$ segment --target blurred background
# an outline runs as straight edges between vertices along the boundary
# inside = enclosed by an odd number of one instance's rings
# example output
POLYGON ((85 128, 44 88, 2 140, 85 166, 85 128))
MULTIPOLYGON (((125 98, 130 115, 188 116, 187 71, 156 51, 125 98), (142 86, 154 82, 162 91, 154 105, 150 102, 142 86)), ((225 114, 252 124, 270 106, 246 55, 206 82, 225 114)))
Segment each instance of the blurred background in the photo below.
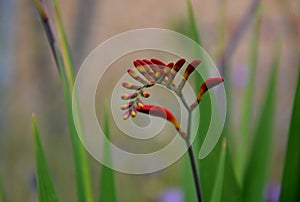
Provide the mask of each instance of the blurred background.
MULTIPOLYGON (((75 201, 76 195, 73 162, 67 124, 64 98, 60 79, 35 7, 33 1, 1 0, 0 5, 0 174, 8 201, 37 201, 37 189, 35 179, 35 166, 31 128, 31 113, 36 113, 45 151, 58 193, 62 201, 75 201)), ((270 73, 273 52, 276 43, 279 39, 282 45, 278 78, 277 97, 274 132, 274 143, 272 147, 272 160, 269 173, 269 180, 275 187, 280 185, 292 104, 294 95, 297 75, 300 49, 300 1, 294 0, 281 1, 277 0, 266 0, 261 2, 262 15, 260 28, 257 70, 256 69, 253 102, 253 115, 251 119, 251 124, 255 129, 270 73)), ((63 21, 70 44, 76 72, 85 58, 98 44, 119 33, 133 29, 150 27, 170 29, 183 33, 187 33, 189 29, 189 24, 186 1, 166 0, 162 1, 110 0, 93 0, 77 1, 66 0, 59 2, 63 21)), ((231 40, 237 28, 249 9, 253 1, 215 0, 208 1, 198 0, 192 0, 195 18, 203 46, 219 67, 221 63, 223 50, 231 40), (220 27, 224 27, 224 33, 219 33, 220 27)), ((170 194, 180 199, 183 194, 179 186, 180 176, 178 172, 180 161, 171 167, 157 173, 145 176, 127 175, 116 172, 116 183, 118 195, 125 201, 166 201, 166 195, 170 194)), ((230 71, 232 93, 230 130, 232 134, 233 143, 230 149, 234 152, 238 142, 241 110, 242 98, 249 76, 249 51, 252 22, 249 22, 241 36, 233 53, 227 60, 227 67, 230 71)), ((89 156, 94 194, 98 192, 100 164, 89 156)), ((50 11, 49 15, 53 17, 53 10, 49 1, 44 1, 50 11)))

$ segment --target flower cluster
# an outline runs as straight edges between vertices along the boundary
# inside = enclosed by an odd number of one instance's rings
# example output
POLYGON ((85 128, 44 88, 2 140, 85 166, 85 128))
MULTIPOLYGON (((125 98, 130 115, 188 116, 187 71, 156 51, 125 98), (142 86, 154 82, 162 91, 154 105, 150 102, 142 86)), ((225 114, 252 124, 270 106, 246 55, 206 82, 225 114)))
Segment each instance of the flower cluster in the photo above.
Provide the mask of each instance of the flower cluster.
POLYGON ((135 68, 140 74, 136 73, 133 69, 128 69, 127 71, 130 76, 141 84, 137 85, 127 82, 122 83, 123 87, 134 91, 130 94, 125 94, 121 96, 121 99, 128 101, 127 103, 122 105, 121 109, 126 111, 123 117, 124 119, 128 119, 130 116, 135 118, 138 112, 149 114, 151 110, 151 115, 163 118, 171 122, 175 127, 178 132, 185 138, 188 136, 181 130, 179 123, 173 114, 167 109, 161 106, 155 105, 143 104, 140 98, 148 98, 150 95, 150 93, 144 90, 149 88, 156 84, 159 84, 165 86, 169 89, 177 94, 181 99, 186 107, 188 111, 192 111, 200 102, 204 93, 209 89, 223 82, 225 80, 220 77, 215 78, 211 78, 205 81, 201 86, 198 93, 197 98, 190 106, 188 106, 182 95, 182 90, 192 72, 198 67, 202 60, 197 59, 188 64, 184 71, 182 81, 177 85, 174 80, 174 79, 186 62, 186 60, 182 58, 178 60, 175 64, 171 62, 167 64, 156 58, 152 58, 151 60, 144 59, 142 60, 135 60, 133 64, 135 68), (139 76, 142 75, 143 77, 139 76))

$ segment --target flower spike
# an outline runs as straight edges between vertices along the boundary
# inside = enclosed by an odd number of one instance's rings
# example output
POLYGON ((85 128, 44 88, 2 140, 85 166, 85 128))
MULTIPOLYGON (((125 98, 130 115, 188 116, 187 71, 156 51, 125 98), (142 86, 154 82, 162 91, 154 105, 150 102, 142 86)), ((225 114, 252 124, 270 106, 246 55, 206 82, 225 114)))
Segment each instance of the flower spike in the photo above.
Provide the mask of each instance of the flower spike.
POLYGON ((147 84, 148 82, 144 79, 142 77, 138 76, 136 72, 133 71, 135 70, 129 69, 127 71, 130 76, 134 79, 138 81, 143 84, 147 84))

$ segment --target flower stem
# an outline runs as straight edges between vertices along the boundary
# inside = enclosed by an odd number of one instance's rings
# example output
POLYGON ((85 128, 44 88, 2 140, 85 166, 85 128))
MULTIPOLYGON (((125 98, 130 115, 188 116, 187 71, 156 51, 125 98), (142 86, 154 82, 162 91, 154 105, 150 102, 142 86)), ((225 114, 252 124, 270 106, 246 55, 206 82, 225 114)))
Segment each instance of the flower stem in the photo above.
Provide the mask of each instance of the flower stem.
POLYGON ((188 147, 188 152, 191 165, 192 169, 195 186, 196 191, 197 195, 198 202, 202 202, 201 188, 199 178, 199 176, 195 159, 193 151, 191 142, 190 142, 191 124, 192 112, 189 108, 188 111, 188 123, 187 134, 187 138, 185 139, 187 147, 188 147))
POLYGON ((189 142, 187 139, 186 144, 187 144, 189 157, 192 169, 194 181, 197 195, 198 202, 202 202, 201 188, 199 180, 199 175, 198 173, 196 164, 194 155, 192 147, 192 144, 191 146, 189 142))

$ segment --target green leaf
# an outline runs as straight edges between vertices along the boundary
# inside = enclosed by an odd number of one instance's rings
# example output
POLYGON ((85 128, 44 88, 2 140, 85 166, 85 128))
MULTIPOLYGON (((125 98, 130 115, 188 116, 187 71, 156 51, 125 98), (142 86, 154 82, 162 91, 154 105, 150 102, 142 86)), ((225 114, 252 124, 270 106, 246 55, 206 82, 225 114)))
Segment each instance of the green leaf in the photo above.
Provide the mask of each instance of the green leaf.
POLYGON ((73 67, 70 50, 67 38, 62 21, 59 8, 57 1, 58 0, 54 0, 51 2, 53 2, 55 13, 55 18, 57 22, 58 35, 59 37, 60 44, 64 67, 65 68, 66 76, 70 89, 72 89, 74 84, 74 76, 73 67))
POLYGON ((212 194, 210 202, 220 202, 222 197, 223 186, 225 169, 226 157, 226 139, 224 138, 222 142, 222 147, 221 154, 219 158, 219 162, 218 166, 217 173, 216 177, 212 194))
POLYGON ((272 137, 273 131, 276 101, 276 87, 278 67, 279 65, 280 51, 281 49, 279 43, 274 50, 271 76, 268 83, 267 91, 264 102, 259 119, 257 129, 254 138, 253 144, 245 174, 243 191, 243 195, 245 202, 263 202, 263 192, 265 187, 271 155, 272 137))
MULTIPOLYGON (((100 192, 99 190, 100 195, 99 200, 100 202, 104 202, 108 201, 111 202, 115 202, 117 201, 116 197, 115 182, 114 175, 114 171, 104 165, 101 166, 100 186, 100 192)), ((107 139, 110 140, 110 130, 109 113, 108 113, 106 108, 105 107, 104 122, 104 132, 105 134, 107 139)), ((103 154, 107 161, 111 161, 111 155, 110 146, 104 143, 103 148, 103 154)))
POLYGON ((249 149, 248 145, 251 126, 252 109, 253 103, 253 96, 255 80, 256 67, 258 54, 259 42, 260 29, 262 13, 260 8, 256 10, 255 18, 252 31, 252 35, 249 47, 250 47, 249 52, 249 79, 245 91, 243 98, 241 114, 240 135, 238 136, 242 139, 239 139, 240 144, 238 145, 235 163, 236 167, 237 178, 241 185, 242 184, 242 180, 245 170, 245 166, 248 153, 249 149))
MULTIPOLYGON (((77 186, 77 189, 78 201, 83 202, 92 202, 93 200, 91 185, 90 178, 89 169, 86 151, 80 140, 79 136, 81 136, 81 131, 77 131, 75 127, 74 122, 72 108, 72 100, 71 93, 68 87, 67 80, 60 61, 59 65, 65 98, 66 102, 67 110, 68 122, 70 133, 71 142, 73 151, 73 155, 75 166, 77 186)), ((75 109, 73 110, 77 110, 79 109, 75 109)), ((79 117, 78 120, 80 120, 79 117)))
POLYGON ((188 15, 190 28, 190 34, 189 38, 190 37, 196 42, 201 45, 202 44, 201 41, 198 31, 198 28, 197 27, 192 5, 191 0, 187 0, 188 11, 188 15))
POLYGON ((300 167, 300 137, 299 133, 300 129, 299 123, 300 123, 300 73, 300 64, 299 62, 298 71, 298 80, 293 109, 290 125, 288 140, 285 163, 281 188, 280 202, 296 202, 300 201, 300 194, 299 190, 300 184, 300 173, 299 175, 300 167))
MULTIPOLYGON (((55 8, 55 16, 58 23, 58 28, 60 39, 60 46, 62 49, 62 55, 57 45, 57 41, 53 33, 52 29, 50 25, 48 16, 45 8, 42 1, 38 0, 35 0, 35 4, 39 12, 40 17, 52 51, 54 58, 60 74, 66 103, 68 120, 69 129, 71 141, 73 152, 73 156, 75 164, 75 171, 76 175, 77 189, 78 201, 83 202, 88 202, 93 201, 90 179, 88 162, 85 148, 83 146, 79 138, 81 131, 78 132, 75 127, 74 122, 72 111, 72 95, 74 83, 73 70, 71 59, 66 36, 64 30, 57 3, 57 1, 53 0, 55 8)), ((75 106, 74 110, 78 110, 75 106)), ((78 116, 78 120, 80 119, 78 116)), ((76 95, 75 100, 76 102, 76 95)))
POLYGON ((57 196, 51 177, 47 163, 45 157, 41 142, 38 128, 35 117, 33 115, 32 120, 32 125, 34 141, 35 155, 36 165, 37 183, 38 187, 39 201, 44 202, 57 202, 58 200, 57 196))

